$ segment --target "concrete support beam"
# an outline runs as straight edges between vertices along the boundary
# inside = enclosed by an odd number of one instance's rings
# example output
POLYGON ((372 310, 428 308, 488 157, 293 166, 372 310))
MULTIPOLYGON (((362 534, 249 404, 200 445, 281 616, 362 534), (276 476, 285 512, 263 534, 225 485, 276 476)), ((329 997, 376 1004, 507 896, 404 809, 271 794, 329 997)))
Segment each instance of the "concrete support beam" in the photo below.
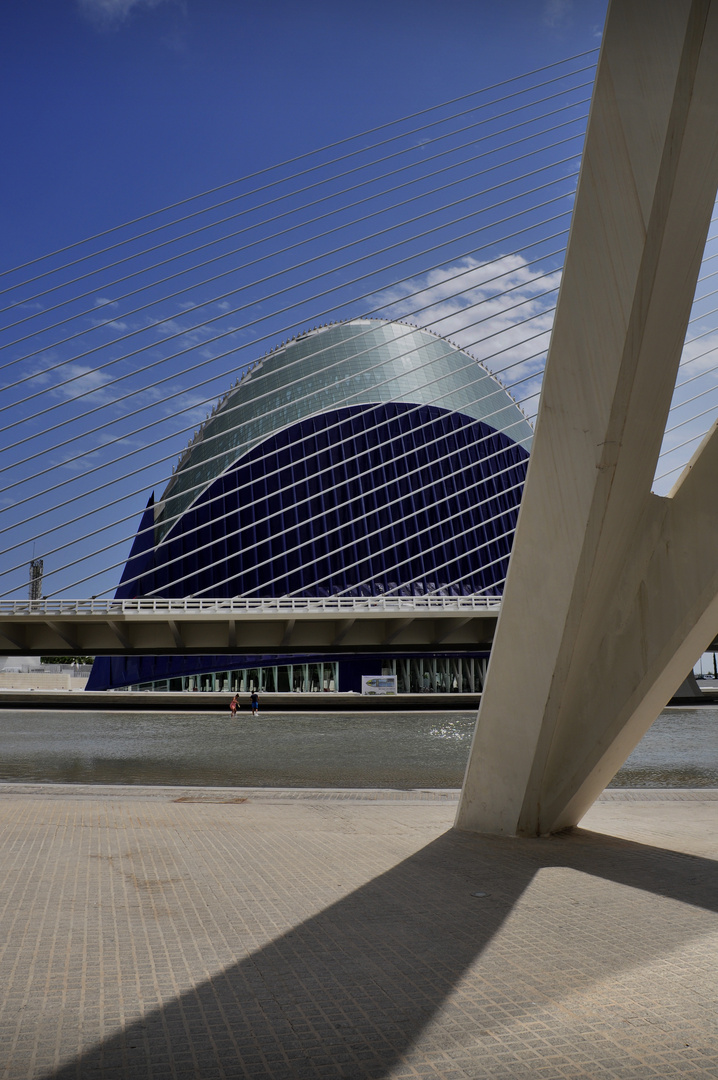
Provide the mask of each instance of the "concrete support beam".
POLYGON ((383 640, 383 645, 387 647, 395 643, 398 638, 411 626, 414 620, 411 618, 406 618, 397 621, 391 625, 383 640))
POLYGON ((122 649, 127 649, 131 648, 131 643, 125 631, 120 627, 118 623, 108 619, 107 625, 119 643, 122 649))
MULTIPOLYGON (((12 631, 5 628, 0 629, 0 646, 4 642, 9 643, 14 652, 22 652, 25 642, 21 626, 12 631)), ((7 648, 6 644, 4 647, 7 648)))
POLYGON ((49 620, 45 620, 46 627, 72 652, 79 652, 79 648, 76 636, 71 631, 68 627, 49 620))
POLYGON ((457 636, 471 621, 467 618, 454 620, 451 625, 445 628, 440 628, 437 634, 434 645, 438 646, 444 644, 457 636))
POLYGON ((348 619, 340 622, 337 627, 337 632, 332 645, 337 646, 343 643, 343 642, 354 626, 357 621, 354 619, 348 619))
POLYGON ((650 490, 663 435, 718 182, 718 3, 711 0, 613 0, 607 19, 566 262, 528 475, 504 598, 457 820, 458 827, 491 833, 537 835, 574 825, 620 766, 718 630, 718 562, 715 540, 718 517, 706 495, 718 478, 718 435, 708 438, 682 482, 669 498, 657 498, 650 490), (513 678, 517 655, 522 657, 522 679, 513 678))

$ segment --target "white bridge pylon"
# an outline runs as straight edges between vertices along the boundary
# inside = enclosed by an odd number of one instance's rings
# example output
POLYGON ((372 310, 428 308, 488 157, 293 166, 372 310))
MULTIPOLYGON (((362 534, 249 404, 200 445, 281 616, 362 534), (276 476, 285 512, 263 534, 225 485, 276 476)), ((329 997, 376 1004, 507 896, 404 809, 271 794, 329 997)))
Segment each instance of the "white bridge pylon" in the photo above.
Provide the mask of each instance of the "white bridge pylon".
POLYGON ((565 267, 547 365, 535 437, 506 587, 456 824, 460 828, 496 834, 538 836, 576 824, 649 727, 718 630, 718 501, 713 497, 718 477, 718 431, 710 433, 667 498, 651 492, 718 182, 718 0, 612 0, 603 39, 565 267), (522 678, 514 677, 519 656, 522 678))

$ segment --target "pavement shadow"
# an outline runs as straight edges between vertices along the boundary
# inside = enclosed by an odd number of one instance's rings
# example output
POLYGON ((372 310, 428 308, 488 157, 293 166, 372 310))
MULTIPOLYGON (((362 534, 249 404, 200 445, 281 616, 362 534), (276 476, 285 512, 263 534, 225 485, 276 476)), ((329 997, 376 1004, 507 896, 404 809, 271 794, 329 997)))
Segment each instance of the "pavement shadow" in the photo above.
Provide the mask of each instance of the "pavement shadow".
POLYGON ((297 1077, 385 1077, 423 1032, 422 1049, 442 1049, 441 1035, 424 1030, 443 1012, 451 995, 461 995, 461 1007, 449 1010, 454 1045, 473 1045, 477 1032, 507 1028, 515 1018, 611 973, 649 960, 698 936, 697 909, 718 910, 718 863, 583 831, 540 840, 510 840, 482 837, 455 831, 447 832, 409 858, 266 946, 50 1074, 57 1080, 110 1076, 239 1077, 285 1080, 297 1077), (609 881, 631 888, 630 919, 616 917, 612 904, 621 892, 606 885, 609 881), (463 978, 482 953, 481 972, 463 978), (655 905, 656 895, 685 904, 655 905), (496 935, 511 915, 510 935, 496 935), (581 932, 590 920, 590 942, 581 932), (644 918, 641 903, 652 906, 644 918))

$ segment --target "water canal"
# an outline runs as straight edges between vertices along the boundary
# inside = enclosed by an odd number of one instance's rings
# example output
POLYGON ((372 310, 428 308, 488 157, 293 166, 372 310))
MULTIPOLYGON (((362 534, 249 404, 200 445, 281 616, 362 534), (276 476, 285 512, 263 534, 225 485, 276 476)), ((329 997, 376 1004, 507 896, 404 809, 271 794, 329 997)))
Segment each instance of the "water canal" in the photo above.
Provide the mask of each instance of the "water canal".
MULTIPOLYGON (((409 713, 265 714, 253 719, 245 714, 234 720, 227 714, 95 712, 0 710, 0 781, 241 786, 448 788, 461 786, 475 719, 475 713, 409 713)), ((718 708, 665 709, 618 774, 612 786, 655 787, 718 787, 718 708)))

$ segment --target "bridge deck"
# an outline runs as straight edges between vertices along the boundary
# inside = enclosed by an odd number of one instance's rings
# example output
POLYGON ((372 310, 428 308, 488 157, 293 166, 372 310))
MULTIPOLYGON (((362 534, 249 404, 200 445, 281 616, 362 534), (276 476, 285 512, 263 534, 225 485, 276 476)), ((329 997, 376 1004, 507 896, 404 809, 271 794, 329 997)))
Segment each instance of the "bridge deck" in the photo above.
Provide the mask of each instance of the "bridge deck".
POLYGON ((85 654, 96 655, 188 654, 287 654, 310 651, 314 653, 407 652, 423 653, 428 649, 473 650, 490 647, 500 607, 497 597, 412 597, 228 599, 50 600, 0 603, 0 648, 8 654, 39 655, 85 654))

